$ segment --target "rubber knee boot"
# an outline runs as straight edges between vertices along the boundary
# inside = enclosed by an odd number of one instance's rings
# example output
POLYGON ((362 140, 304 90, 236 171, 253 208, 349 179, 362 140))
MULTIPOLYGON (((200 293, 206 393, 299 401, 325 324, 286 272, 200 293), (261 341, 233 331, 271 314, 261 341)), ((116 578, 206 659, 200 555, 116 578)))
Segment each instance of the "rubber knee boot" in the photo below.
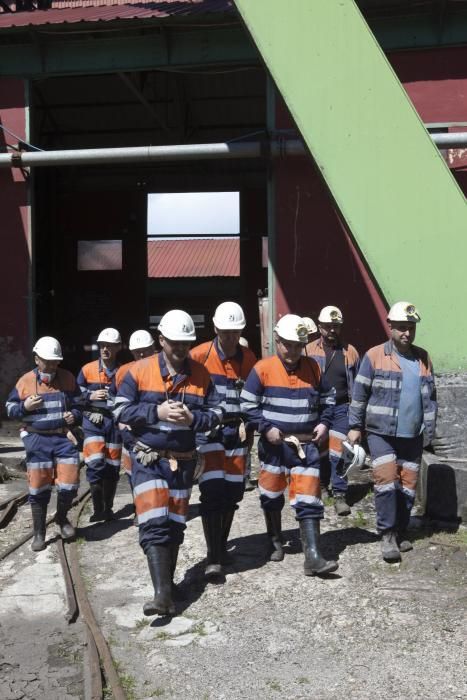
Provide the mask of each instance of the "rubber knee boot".
POLYGON ((382 533, 381 546, 381 551, 383 559, 388 562, 397 562, 401 561, 400 549, 397 543, 397 539, 395 530, 389 530, 382 533))
POLYGON ((227 543, 235 513, 236 509, 235 508, 223 512, 222 517, 222 530, 221 553, 221 562, 224 564, 229 564, 233 562, 233 558, 227 551, 227 543))
POLYGON ((46 521, 47 507, 47 503, 32 503, 31 506, 34 536, 31 545, 31 549, 34 551, 41 551, 45 549, 46 521))
POLYGON ((223 576, 223 572, 221 562, 222 553, 223 515, 222 511, 215 511, 202 516, 203 528, 207 546, 207 565, 205 569, 205 576, 206 578, 223 576))
POLYGON ((104 520, 104 512, 103 489, 103 481, 98 481, 100 482, 90 483, 90 489, 94 512, 89 519, 90 522, 98 522, 104 520))
POLYGON ((175 601, 185 601, 187 598, 186 594, 183 589, 183 584, 176 585, 173 581, 174 577, 178 558, 179 548, 179 544, 170 544, 171 562, 172 588, 172 596, 175 601))
POLYGON ((161 615, 171 615, 175 614, 175 608, 172 597, 172 563, 171 550, 169 546, 153 545, 147 550, 147 560, 150 573, 154 588, 154 598, 144 604, 143 609, 144 615, 150 616, 158 614, 161 615))
POLYGON ((74 538, 76 534, 75 528, 71 524, 68 519, 67 516, 71 503, 65 500, 60 492, 57 493, 57 508, 55 520, 59 526, 62 539, 66 540, 70 540, 74 538))
POLYGON ((270 556, 270 561, 279 562, 284 559, 284 554, 282 542, 281 517, 281 511, 264 511, 267 530, 272 546, 272 552, 270 556))
POLYGON ((319 545, 320 531, 319 520, 313 519, 299 520, 300 533, 303 551, 305 556, 304 567, 304 572, 306 576, 321 575, 325 575, 337 570, 339 564, 335 561, 324 559, 320 552, 319 545))
POLYGON ((114 515, 113 510, 114 499, 117 487, 117 481, 109 479, 103 479, 103 490, 104 520, 108 521, 114 519, 114 515))

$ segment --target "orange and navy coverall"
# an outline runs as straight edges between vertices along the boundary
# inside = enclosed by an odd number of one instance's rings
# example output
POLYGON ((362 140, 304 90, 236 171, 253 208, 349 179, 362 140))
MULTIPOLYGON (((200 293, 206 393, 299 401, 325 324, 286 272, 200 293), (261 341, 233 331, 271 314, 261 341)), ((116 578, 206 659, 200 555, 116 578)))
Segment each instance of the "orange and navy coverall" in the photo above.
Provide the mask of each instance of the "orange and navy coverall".
MULTIPOLYGON (((341 476, 344 465, 343 452, 343 442, 346 438, 349 428, 348 422, 349 404, 351 398, 354 382, 360 366, 360 357, 357 350, 352 345, 344 343, 334 351, 342 352, 347 383, 347 395, 337 400, 327 440, 320 445, 321 465, 322 476, 326 484, 330 474, 334 495, 345 494, 348 487, 347 481, 341 476)), ((313 358, 319 365, 323 376, 326 372, 326 356, 322 337, 306 345, 306 355, 313 358)))
POLYGON ((83 417, 84 442, 83 449, 84 457, 87 468, 86 476, 88 483, 95 483, 105 479, 118 481, 121 455, 121 437, 112 415, 111 406, 107 400, 98 401, 90 399, 91 392, 101 389, 109 389, 118 368, 109 370, 104 367, 100 358, 83 366, 78 376, 77 381, 82 393, 85 403, 85 409, 83 417), (86 416, 87 411, 100 413, 103 417, 102 422, 97 425, 90 421, 86 416))
POLYGON ((131 453, 134 497, 139 526, 139 542, 145 553, 151 545, 182 544, 196 461, 196 434, 211 431, 222 419, 220 400, 207 370, 200 364, 191 359, 186 360, 182 372, 171 377, 162 353, 137 361, 125 375, 116 397, 114 413, 116 420, 129 425, 136 439, 164 456, 158 456, 152 464, 145 466, 138 459, 135 452, 131 453), (158 419, 157 406, 169 399, 184 403, 194 415, 192 426, 183 426, 158 419), (170 463, 169 454, 175 455, 176 465, 170 463))
POLYGON ((24 424, 20 434, 25 447, 30 503, 49 503, 52 485, 55 484, 63 500, 71 503, 78 489, 79 483, 79 451, 77 446, 67 438, 70 428, 64 420, 64 412, 71 411, 75 417, 75 425, 80 423, 82 405, 81 394, 72 373, 59 367, 52 382, 49 384, 41 383, 37 368, 21 376, 9 396, 6 405, 8 417, 21 420, 24 424), (28 396, 37 394, 43 399, 41 407, 33 411, 25 411, 24 402, 28 396))
POLYGON ((243 420, 240 404, 240 396, 244 381, 257 361, 252 351, 239 345, 235 356, 231 358, 226 358, 216 338, 194 348, 190 353, 193 359, 204 365, 209 372, 221 400, 224 413, 222 424, 211 440, 207 438, 204 445, 199 441, 198 450, 204 461, 204 470, 198 479, 201 504, 200 511, 201 515, 218 510, 234 510, 243 497, 245 486, 245 473, 248 450, 246 439, 242 440, 239 435, 239 427, 243 420))
POLYGON ((278 445, 271 444, 264 435, 274 426, 285 435, 310 436, 319 422, 329 427, 332 419, 334 403, 334 390, 323 384, 320 368, 312 358, 302 356, 295 370, 288 369, 277 355, 259 361, 249 374, 241 395, 241 406, 250 423, 257 428, 261 436, 258 447, 261 469, 259 479, 260 502, 263 508, 270 511, 282 510, 284 503, 284 494, 289 480, 289 500, 296 513, 297 520, 312 518, 318 519, 323 517, 323 504, 321 500, 320 475, 320 458, 317 446, 307 438, 302 445, 305 457, 300 458, 296 449, 284 442, 278 445))
MULTIPOLYGON (((121 461, 121 465, 131 485, 131 458, 130 453, 135 443, 135 439, 133 433, 126 425, 124 428, 119 430, 122 442, 121 461)), ((109 390, 110 402, 114 405, 116 395, 121 384, 126 374, 135 363, 136 359, 120 366, 114 376, 109 390)))
POLYGON ((415 346, 411 348, 413 360, 418 364, 419 380, 419 391, 413 394, 413 401, 420 402, 423 420, 420 432, 412 437, 398 437, 399 410, 403 381, 402 363, 391 340, 368 350, 363 359, 355 381, 349 415, 349 429, 366 430, 369 448, 373 466, 375 501, 378 531, 382 533, 397 528, 403 532, 409 523, 410 513, 414 503, 419 470, 424 444, 429 444, 434 436, 437 412, 436 390, 432 363, 425 349, 415 346))

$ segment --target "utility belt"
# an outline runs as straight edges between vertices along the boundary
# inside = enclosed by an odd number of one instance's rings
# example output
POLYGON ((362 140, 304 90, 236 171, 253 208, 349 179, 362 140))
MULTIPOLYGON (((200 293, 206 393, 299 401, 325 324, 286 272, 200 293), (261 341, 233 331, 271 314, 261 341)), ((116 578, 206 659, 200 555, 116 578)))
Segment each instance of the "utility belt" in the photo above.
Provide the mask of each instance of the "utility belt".
POLYGON ((313 433, 283 433, 283 439, 286 440, 292 438, 296 438, 299 443, 305 444, 313 442, 313 437, 314 437, 313 433))
POLYGON ((160 459, 168 459, 171 471, 178 471, 178 462, 197 460, 197 451, 193 450, 182 452, 164 449, 160 450, 154 449, 140 441, 137 441, 133 447, 133 452, 141 464, 146 467, 156 463, 160 459))
POLYGON ((66 435, 70 431, 70 427, 66 427, 51 429, 45 429, 43 430, 34 428, 24 425, 22 429, 29 433, 44 435, 66 435))
POLYGON ((224 417, 222 420, 221 427, 227 426, 232 427, 236 427, 240 426, 244 422, 242 418, 238 416, 233 416, 231 417, 224 417))

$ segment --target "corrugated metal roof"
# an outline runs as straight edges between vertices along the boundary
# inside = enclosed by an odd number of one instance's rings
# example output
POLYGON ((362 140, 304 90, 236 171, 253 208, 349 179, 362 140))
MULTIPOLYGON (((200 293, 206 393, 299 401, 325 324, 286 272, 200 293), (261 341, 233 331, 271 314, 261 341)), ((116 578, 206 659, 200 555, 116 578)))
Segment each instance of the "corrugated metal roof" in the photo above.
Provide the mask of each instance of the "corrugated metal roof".
POLYGON ((240 240, 236 238, 209 239, 168 240, 148 241, 148 277, 153 278, 198 277, 238 277, 240 273, 240 240))
POLYGON ((178 17, 199 16, 216 13, 230 13, 233 9, 233 0, 154 0, 147 2, 136 0, 53 0, 51 9, 15 12, 8 13, 4 12, 0 13, 0 29, 33 25, 56 24, 86 22, 105 22, 119 19, 124 20, 150 18, 166 19, 178 17))

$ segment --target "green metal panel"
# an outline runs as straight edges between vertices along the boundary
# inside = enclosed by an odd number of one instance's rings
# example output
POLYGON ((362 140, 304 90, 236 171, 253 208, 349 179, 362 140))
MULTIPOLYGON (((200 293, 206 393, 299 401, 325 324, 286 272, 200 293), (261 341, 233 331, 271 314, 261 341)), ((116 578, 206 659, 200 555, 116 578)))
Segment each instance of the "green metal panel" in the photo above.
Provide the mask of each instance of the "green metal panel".
POLYGON ((299 128, 356 242, 388 302, 404 299, 412 300, 420 307, 422 316, 418 337, 419 342, 426 345, 434 358, 437 370, 467 369, 467 324, 459 321, 458 307, 466 297, 467 215, 465 199, 432 141, 355 4, 350 0, 296 0, 285 7, 282 0, 236 0, 236 4, 299 128))
MULTIPOLYGON (((80 39, 62 34, 61 38, 51 37, 46 41, 41 37, 30 43, 0 44, 0 76, 16 76, 34 78, 76 74, 91 74, 124 71, 137 71, 169 66, 174 67, 188 66, 192 71, 196 66, 224 63, 258 63, 257 52, 249 40, 242 27, 208 29, 188 31, 182 29, 151 33, 143 35, 100 37, 89 28, 89 34, 80 39)), ((35 36, 33 28, 30 35, 35 36)))

